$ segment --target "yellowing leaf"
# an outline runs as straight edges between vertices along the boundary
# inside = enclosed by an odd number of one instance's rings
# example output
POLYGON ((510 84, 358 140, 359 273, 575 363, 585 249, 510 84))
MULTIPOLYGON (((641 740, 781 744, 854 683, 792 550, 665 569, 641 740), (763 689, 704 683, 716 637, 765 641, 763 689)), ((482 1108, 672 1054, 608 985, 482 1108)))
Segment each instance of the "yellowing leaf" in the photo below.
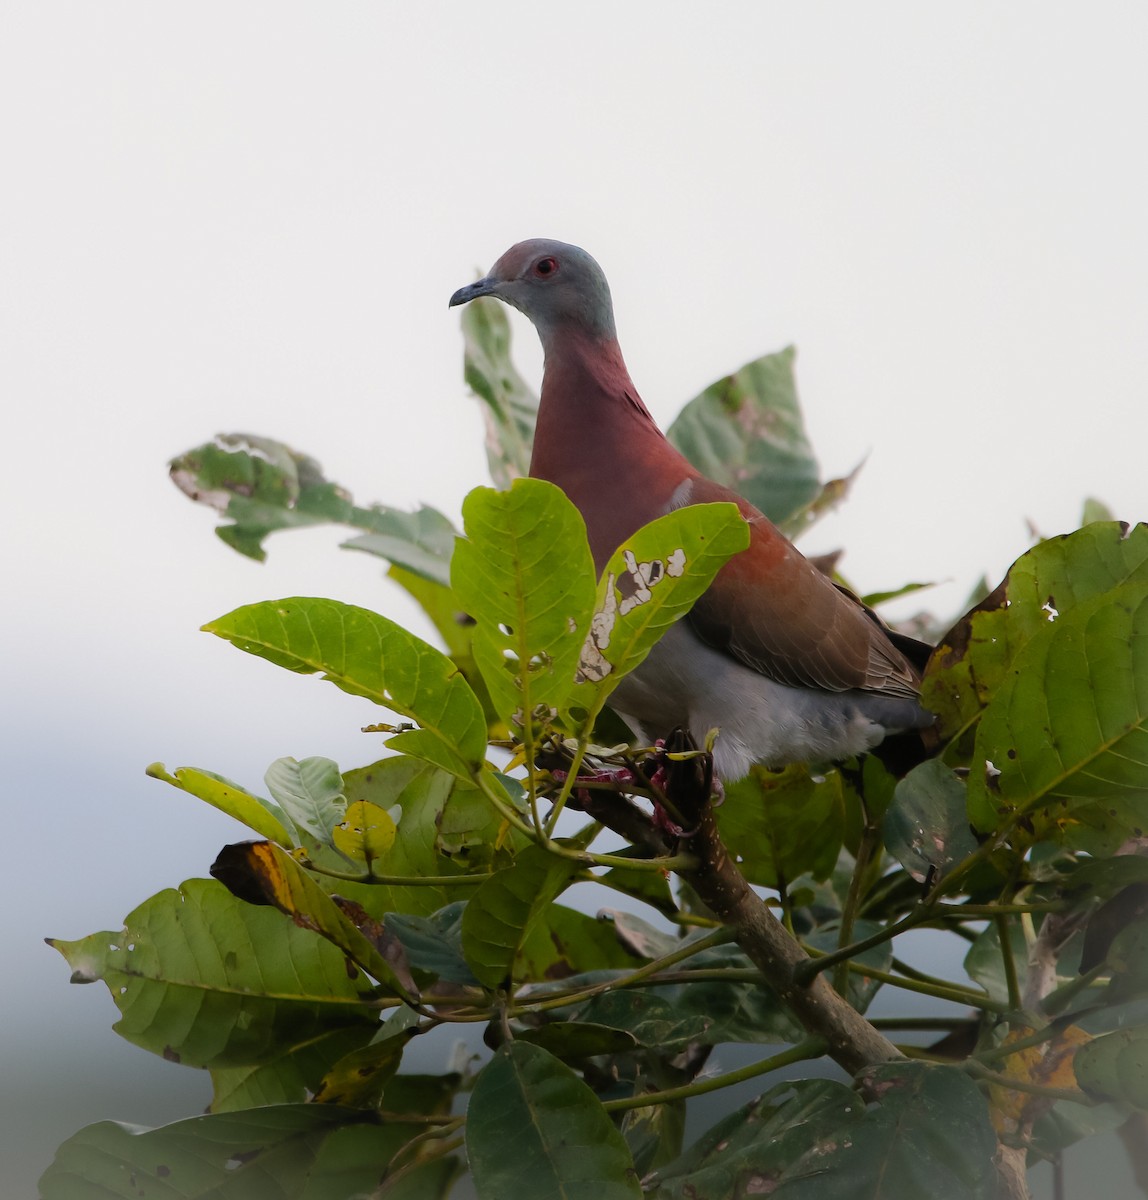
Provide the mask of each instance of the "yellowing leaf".
POLYGON ((397 831, 396 824, 387 811, 367 801, 360 800, 350 804, 346 810, 344 820, 333 828, 333 838, 336 848, 354 860, 365 864, 369 870, 375 862, 387 854, 395 842, 397 831))

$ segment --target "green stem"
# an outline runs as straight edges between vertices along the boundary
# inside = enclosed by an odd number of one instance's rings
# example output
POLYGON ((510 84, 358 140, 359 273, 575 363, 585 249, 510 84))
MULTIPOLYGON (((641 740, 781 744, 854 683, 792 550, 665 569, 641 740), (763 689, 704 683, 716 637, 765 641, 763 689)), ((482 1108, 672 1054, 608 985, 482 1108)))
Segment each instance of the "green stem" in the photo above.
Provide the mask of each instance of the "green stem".
POLYGON ((929 974, 916 968, 894 956, 891 961, 892 969, 899 974, 916 981, 941 987, 962 986, 954 985, 950 981, 929 974))
POLYGON ((1093 1106, 1098 1103, 1081 1090, 1056 1088, 1034 1084, 1023 1080, 1000 1074, 985 1067, 975 1059, 968 1059, 962 1065, 964 1070, 975 1078, 1006 1089, 1044 1097, 1055 1100, 1065 1100, 1087 1106, 1093 1106))
MULTIPOLYGON (((822 953, 799 966, 796 972, 796 981, 805 986, 817 975, 869 949, 882 944, 911 929, 936 922, 942 922, 941 927, 952 928, 951 922, 996 915, 1002 912, 1024 912, 1047 911, 1064 906, 1024 905, 982 905, 944 904, 935 899, 920 904, 895 923, 886 926, 869 937, 829 953, 822 953)), ((806 947, 812 955, 819 952, 806 947)))
POLYGON ((492 877, 490 872, 483 873, 448 875, 409 876, 369 873, 344 872, 321 866, 309 860, 305 865, 308 871, 328 877, 370 885, 403 886, 432 886, 477 885, 492 877))
POLYGON ((544 832, 546 839, 551 838, 559 818, 573 792, 578 774, 582 766, 592 733, 594 724, 604 704, 604 700, 600 700, 587 715, 586 720, 578 737, 575 752, 562 788, 545 823, 544 832))
MULTIPOLYGON (((880 831, 872 823, 868 809, 862 796, 861 803, 865 818, 865 822, 855 859, 855 864, 841 916, 838 944, 838 950, 849 948, 860 903, 862 883, 880 837, 880 831)), ((840 995, 844 995, 848 977, 848 964, 843 959, 837 966, 834 977, 834 986, 840 995)))
POLYGON ((828 1044, 824 1038, 814 1036, 805 1039, 784 1052, 719 1076, 702 1079, 685 1085, 603 1102, 603 1108, 612 1112, 645 1107, 698 1096, 748 1080, 797 1062, 820 1057, 827 1051, 828 1044))
POLYGON ((988 1011, 1005 1014, 1011 1011, 1009 1005, 994 1000, 986 994, 954 985, 939 985, 926 983, 850 962, 850 970, 861 974, 887 985, 988 1011))
POLYGON ((481 768, 472 775, 473 782, 507 823, 533 841, 538 841, 539 832, 521 818, 504 796, 492 785, 487 769, 481 768))
POLYGON ((969 1057, 985 1063, 1005 1058, 1013 1054, 1032 1047, 1041 1045, 1059 1034, 1068 1022, 1063 1019, 1058 1022, 1053 1022, 1026 1036, 975 1052, 969 1057))
MULTIPOLYGON (((627 975, 613 978, 591 986, 559 993, 548 993, 545 999, 532 1002, 527 998, 514 1005, 511 1011, 512 1015, 527 1012, 540 1012, 581 1002, 611 989, 635 986, 669 967, 685 960, 704 950, 733 941, 733 932, 724 926, 701 938, 690 942, 679 949, 648 963, 627 975)), ((755 978, 760 978, 760 974, 754 971, 755 978)))
POLYGON ((950 1031, 967 1026, 972 1018, 962 1016, 958 1017, 882 1018, 869 1018, 871 1024, 878 1028, 911 1031, 950 1031))
POLYGON ((1070 980, 1049 993, 1041 1002, 1040 1007, 1047 1015, 1052 1016, 1064 1008, 1081 992, 1087 990, 1096 979, 1110 970, 1107 962, 1101 962, 1089 971, 1070 980))
POLYGON ((1012 951, 1010 930, 1007 915, 999 912, 994 918, 1003 965, 1010 1007, 1018 1011, 1022 1006, 1022 1000, 1015 961, 1012 951))
POLYGON ((828 953, 821 952, 807 945, 803 946, 812 957, 795 968, 794 977, 799 986, 807 986, 820 973, 847 961, 860 953, 893 939, 900 933, 912 928, 931 918, 925 905, 908 914, 899 921, 860 941, 828 953))

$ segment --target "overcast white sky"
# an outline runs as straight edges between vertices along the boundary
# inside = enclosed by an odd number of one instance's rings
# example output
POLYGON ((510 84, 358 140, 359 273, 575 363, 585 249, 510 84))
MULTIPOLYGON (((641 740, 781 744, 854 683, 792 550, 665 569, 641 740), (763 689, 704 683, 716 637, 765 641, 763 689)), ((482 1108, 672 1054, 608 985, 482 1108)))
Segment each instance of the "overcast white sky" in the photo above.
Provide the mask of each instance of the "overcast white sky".
MULTIPOLYGON (((795 342, 807 423, 827 475, 870 458, 846 512, 818 528, 806 548, 847 547, 846 571, 865 590, 917 579, 953 580, 931 603, 951 613, 982 570, 996 577, 1027 546, 1026 517, 1048 534, 1073 528, 1084 496, 1097 494, 1126 519, 1144 518, 1148 300, 1148 9, 1140 4, 690 3, 181 4, 29 0, 7 5, 0 54, 0 391, 5 419, 3 653, 9 863, 3 934, 50 1040, 62 1026, 107 1029, 111 1002, 65 984, 65 969, 36 939, 114 926, 152 891, 204 870, 233 826, 141 774, 151 759, 210 767, 255 785, 274 757, 326 753, 349 766, 370 760, 365 704, 241 655, 196 628, 242 602, 293 594, 325 594, 410 616, 371 558, 337 552, 334 530, 273 538, 266 568, 241 560, 213 538, 211 515, 188 504, 166 480, 166 459, 222 430, 263 432, 311 453, 362 502, 434 503, 453 517, 467 489, 486 480, 479 417, 461 382, 459 322, 446 299, 516 239, 548 235, 585 245, 608 271, 631 374, 664 424, 700 388, 758 354, 795 342)), ((516 324, 522 364, 536 379, 540 360, 530 329, 516 324)))

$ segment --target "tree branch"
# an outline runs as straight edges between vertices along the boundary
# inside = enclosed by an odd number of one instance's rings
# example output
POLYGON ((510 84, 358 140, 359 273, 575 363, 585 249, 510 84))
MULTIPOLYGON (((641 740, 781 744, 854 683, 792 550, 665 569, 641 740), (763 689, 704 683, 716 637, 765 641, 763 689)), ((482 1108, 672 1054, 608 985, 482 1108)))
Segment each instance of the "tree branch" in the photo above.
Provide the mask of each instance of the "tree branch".
POLYGON ((891 1041, 877 1030, 831 987, 823 975, 817 975, 807 986, 796 983, 795 970, 809 958, 744 879, 722 843, 711 811, 707 809, 688 845, 700 862, 696 869, 683 873, 705 905, 718 917, 733 928, 738 943, 806 1030, 825 1039, 829 1056, 852 1075, 866 1066, 904 1058, 891 1041))

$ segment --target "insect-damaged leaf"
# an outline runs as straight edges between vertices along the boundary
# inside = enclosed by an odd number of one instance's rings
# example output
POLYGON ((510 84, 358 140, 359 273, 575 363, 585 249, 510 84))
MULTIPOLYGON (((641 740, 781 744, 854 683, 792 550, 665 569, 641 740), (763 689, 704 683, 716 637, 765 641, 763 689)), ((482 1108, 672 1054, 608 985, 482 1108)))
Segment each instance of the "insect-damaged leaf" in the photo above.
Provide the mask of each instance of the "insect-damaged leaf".
POLYGON ((732 1196, 767 1194, 780 1200, 893 1200, 898 1197, 929 1197, 933 1200, 992 1200, 997 1191, 993 1158, 997 1145, 985 1101, 974 1083, 957 1068, 919 1064, 888 1064, 867 1073, 866 1087, 878 1102, 870 1107, 854 1092, 838 1082, 814 1081, 781 1084, 708 1132, 675 1163, 659 1172, 650 1200, 717 1200, 732 1196))
POLYGON ((542 1048, 515 1040, 503 1046, 479 1074, 469 1106, 466 1135, 468 1155, 479 1200, 637 1200, 642 1193, 626 1143, 592 1090, 569 1068, 542 1048), (513 1137, 513 1152, 508 1152, 508 1135, 513 1137))
POLYGON ((1003 583, 946 634, 928 664, 922 687, 923 703, 938 716, 937 734, 944 740, 955 738, 966 751, 971 749, 971 732, 982 711, 1005 681, 1010 665, 1030 639, 1081 604, 1124 584, 1148 581, 1148 525, 1127 526, 1105 521, 1040 543, 1012 564, 1003 583))
POLYGON ((278 913, 242 902, 213 880, 192 879, 176 889, 162 891, 129 914, 121 931, 96 933, 77 941, 49 941, 69 962, 76 982, 104 981, 122 1014, 115 1031, 138 1046, 190 1065, 205 1067, 243 1066, 277 1060, 287 1049, 340 1029, 358 1027, 369 1032, 377 1023, 377 1012, 369 1004, 371 987, 365 976, 349 977, 344 952, 278 913))
MULTIPOLYGON (((151 1130, 109 1121, 88 1126, 64 1143, 39 1183, 41 1200, 136 1200, 140 1197, 211 1197, 215 1200, 250 1200, 254 1197, 273 1197, 277 1200, 346 1200, 347 1196, 369 1194, 375 1189, 381 1172, 402 1146, 418 1132, 419 1125, 381 1124, 376 1114, 361 1109, 312 1104, 290 1104, 196 1117, 151 1130)), ((454 1159, 434 1163, 434 1181, 424 1177, 419 1191, 407 1193, 406 1200, 440 1200, 459 1167, 454 1159)))
POLYGON ((917 880, 924 880, 933 867, 942 878, 951 866, 975 850, 977 845, 969 826, 966 785, 940 759, 930 759, 916 767, 897 783, 893 801, 886 813, 884 821, 884 838, 888 849, 917 880))
POLYGON ((820 490, 817 463, 803 425, 794 377, 795 347, 755 359, 713 384, 684 407, 667 431, 668 440, 706 476, 738 492, 775 522, 783 525, 792 520, 816 498, 820 490))
POLYGON ((426 760, 467 779, 484 760, 487 725, 479 701, 449 658, 390 620, 368 610, 330 600, 298 597, 244 606, 204 626, 205 630, 232 642, 236 647, 299 673, 319 673, 350 694, 365 697, 418 723, 421 728, 391 737, 388 746, 426 760))
POLYGON ((452 565, 452 584, 461 604, 478 623, 473 632, 473 652, 500 717, 519 726, 527 725, 537 712, 551 713, 564 706, 573 687, 594 600, 596 577, 582 518, 571 502, 553 485, 540 480, 517 479, 507 492, 482 487, 471 491, 462 505, 466 538, 458 541, 452 565))
POLYGON ((969 783, 969 813, 975 826, 990 831, 1017 812, 1023 814, 1037 833, 1081 848, 1111 850, 1143 825, 1143 807, 1148 795, 1148 581, 1112 589, 1063 613, 1032 636, 1010 666, 1006 678, 979 722, 969 783))
POLYGON ((749 545, 750 527, 733 503, 693 505, 670 513, 642 527, 612 555, 599 582, 595 610, 581 658, 578 684, 572 702, 593 713, 625 675, 637 667, 671 624, 690 609, 728 559, 749 545))

